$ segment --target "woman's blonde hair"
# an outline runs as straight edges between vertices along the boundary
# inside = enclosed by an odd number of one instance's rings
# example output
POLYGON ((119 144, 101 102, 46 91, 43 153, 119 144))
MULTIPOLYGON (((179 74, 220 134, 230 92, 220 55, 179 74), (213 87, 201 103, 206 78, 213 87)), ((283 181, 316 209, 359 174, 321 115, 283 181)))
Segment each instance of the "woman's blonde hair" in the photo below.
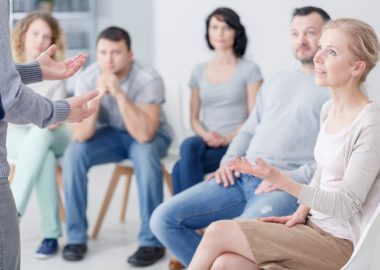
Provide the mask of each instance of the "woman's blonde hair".
POLYGON ((342 18, 343 19, 332 20, 327 22, 324 28, 324 31, 330 29, 338 29, 344 32, 348 36, 350 40, 349 47, 356 61, 357 60, 364 61, 366 65, 366 68, 361 77, 360 80, 361 83, 365 81, 368 74, 375 66, 379 58, 379 52, 380 48, 378 38, 374 30, 371 26, 366 23, 356 19, 342 18))
POLYGON ((25 50, 24 52, 25 44, 25 35, 29 27, 36 19, 40 19, 46 22, 49 26, 51 30, 52 34, 52 44, 57 44, 57 50, 53 58, 58 61, 62 61, 65 56, 66 44, 64 34, 62 29, 56 19, 47 13, 39 11, 35 11, 33 12, 29 12, 27 16, 17 22, 12 32, 12 46, 13 56, 16 62, 23 63, 25 62, 25 50))

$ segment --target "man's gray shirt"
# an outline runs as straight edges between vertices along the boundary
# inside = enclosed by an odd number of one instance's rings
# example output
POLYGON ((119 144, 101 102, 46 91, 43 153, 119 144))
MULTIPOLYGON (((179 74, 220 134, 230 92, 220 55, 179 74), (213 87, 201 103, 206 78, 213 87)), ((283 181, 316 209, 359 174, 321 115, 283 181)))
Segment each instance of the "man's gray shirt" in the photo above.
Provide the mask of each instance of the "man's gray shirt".
POLYGON ((235 138, 234 138, 220 164, 222 164, 237 157, 246 156, 252 162, 256 157, 260 157, 280 169, 288 172, 294 180, 303 183, 309 183, 316 168, 314 157, 314 148, 319 129, 319 117, 322 106, 328 98, 328 89, 317 86, 314 82, 314 76, 305 74, 298 70, 293 70, 278 74, 264 84, 258 95, 254 109, 235 138))
MULTIPOLYGON (((162 104, 165 100, 165 90, 163 81, 159 74, 153 69, 143 65, 137 61, 133 60, 130 71, 127 77, 120 82, 122 90, 134 104, 162 104)), ((126 127, 115 98, 108 94, 101 99, 98 121, 98 127, 109 127, 120 130, 126 131, 126 127)), ((97 89, 97 79, 101 74, 101 70, 98 64, 94 63, 85 70, 83 71, 78 80, 75 89, 75 95, 79 95, 97 89)), ((171 129, 167 122, 161 106, 160 119, 160 125, 158 133, 171 138, 171 129)))

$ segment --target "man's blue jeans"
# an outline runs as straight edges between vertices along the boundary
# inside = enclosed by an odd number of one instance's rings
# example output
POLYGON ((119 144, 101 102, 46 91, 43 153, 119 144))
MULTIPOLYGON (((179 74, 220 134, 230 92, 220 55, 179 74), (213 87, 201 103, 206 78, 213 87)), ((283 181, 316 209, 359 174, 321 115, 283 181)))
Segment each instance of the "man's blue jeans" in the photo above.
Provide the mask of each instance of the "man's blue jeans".
POLYGON ((83 143, 74 141, 70 144, 65 153, 63 163, 63 176, 67 215, 66 220, 66 225, 69 244, 81 244, 86 243, 88 224, 86 215, 88 182, 87 173, 92 166, 113 162, 121 161, 128 158, 132 160, 136 176, 139 193, 141 224, 139 236, 139 242, 140 246, 161 246, 160 242, 155 238, 150 229, 149 224, 149 220, 153 210, 163 201, 163 192, 162 171, 160 161, 163 156, 164 158, 171 141, 168 136, 157 134, 154 140, 149 143, 137 143, 127 132, 117 130, 110 128, 104 128, 97 131, 95 135, 89 140, 83 143))
POLYGON ((201 137, 197 136, 189 137, 181 144, 180 151, 180 159, 173 168, 172 176, 173 188, 173 194, 176 194, 202 181, 205 174, 212 172, 218 169, 221 160, 227 149, 226 146, 215 148, 211 148, 205 143, 201 137))
POLYGON ((237 178, 235 184, 226 188, 216 183, 214 179, 202 182, 174 196, 174 197, 160 205, 153 213, 150 224, 153 232, 157 237, 184 265, 188 266, 202 237, 195 230, 204 228, 214 221, 238 217, 249 218, 256 218, 270 216, 279 216, 288 215, 294 212, 297 207, 297 199, 294 197, 282 191, 277 191, 255 195, 254 193, 261 180, 250 175, 244 174, 237 178))

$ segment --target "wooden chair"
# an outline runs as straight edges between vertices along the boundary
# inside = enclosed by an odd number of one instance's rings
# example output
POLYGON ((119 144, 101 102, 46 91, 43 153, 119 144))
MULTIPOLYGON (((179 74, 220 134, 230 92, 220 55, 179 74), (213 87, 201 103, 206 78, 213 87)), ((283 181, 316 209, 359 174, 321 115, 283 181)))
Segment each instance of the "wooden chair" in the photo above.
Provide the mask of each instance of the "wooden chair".
MULTIPOLYGON (((121 177, 125 176, 126 180, 125 185, 123 192, 121 204, 120 217, 120 222, 124 222, 128 203, 130 187, 132 178, 134 171, 133 166, 127 160, 126 162, 117 164, 116 165, 114 170, 109 184, 99 213, 93 230, 91 236, 94 239, 96 239, 98 235, 106 213, 111 200, 113 196, 114 192, 121 177)), ((172 193, 172 186, 171 177, 167 170, 162 166, 163 175, 163 179, 167 186, 170 193, 172 193)))
MULTIPOLYGON (((189 108, 190 101, 184 100, 185 96, 182 93, 190 93, 189 89, 186 89, 176 81, 166 80, 164 81, 166 93, 166 101, 163 105, 163 110, 168 122, 171 126, 174 132, 174 136, 173 141, 169 150, 168 156, 161 160, 163 174, 163 178, 171 194, 172 192, 172 184, 170 175, 171 167, 173 166, 179 155, 178 151, 180 143, 187 135, 185 126, 183 124, 188 118, 184 119, 184 115, 189 108)), ((99 213, 93 230, 91 236, 95 240, 97 237, 110 202, 120 178, 125 175, 126 179, 125 187, 124 187, 120 213, 120 221, 124 222, 125 218, 131 181, 132 176, 134 172, 133 165, 127 161, 125 162, 116 164, 116 166, 114 170, 99 213)))
MULTIPOLYGON (((64 206, 61 193, 63 193, 63 188, 62 173, 62 169, 60 165, 58 164, 57 163, 56 174, 56 178, 58 189, 58 203, 60 215, 60 218, 62 222, 65 222, 66 215, 64 206)), ((9 164, 11 168, 10 174, 8 179, 9 179, 10 184, 11 183, 15 174, 15 169, 16 171, 15 165, 15 161, 11 160, 8 160, 9 164)))

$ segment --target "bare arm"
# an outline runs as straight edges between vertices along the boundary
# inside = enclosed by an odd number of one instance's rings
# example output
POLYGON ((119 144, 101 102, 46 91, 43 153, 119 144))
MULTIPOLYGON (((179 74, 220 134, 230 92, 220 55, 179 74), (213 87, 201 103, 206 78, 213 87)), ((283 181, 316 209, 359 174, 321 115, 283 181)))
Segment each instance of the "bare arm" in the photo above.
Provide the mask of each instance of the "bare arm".
POLYGON ((95 113, 80 123, 74 123, 70 125, 72 134, 74 140, 76 140, 80 142, 84 142, 91 138, 94 134, 96 130, 96 126, 99 114, 99 109, 97 109, 95 113))
POLYGON ((256 98, 261 86, 262 86, 263 80, 262 80, 250 85, 248 85, 247 90, 247 104, 248 112, 251 113, 256 103, 256 98))
POLYGON ((118 93, 114 95, 123 118, 125 126, 128 131, 139 143, 143 143, 151 141, 154 137, 159 127, 160 113, 160 104, 134 104, 121 90, 118 93))
POLYGON ((98 79, 98 88, 104 93, 108 93, 113 96, 116 100, 127 131, 133 137, 140 143, 152 141, 159 127, 160 121, 160 104, 135 104, 130 99, 123 91, 121 87, 120 82, 116 75, 112 74, 102 74, 98 79))
POLYGON ((190 106, 191 114, 191 120, 190 118, 192 128, 194 132, 198 135, 203 138, 207 135, 207 130, 205 129, 200 121, 200 108, 201 102, 199 94, 199 89, 193 88, 191 92, 191 102, 190 106))

